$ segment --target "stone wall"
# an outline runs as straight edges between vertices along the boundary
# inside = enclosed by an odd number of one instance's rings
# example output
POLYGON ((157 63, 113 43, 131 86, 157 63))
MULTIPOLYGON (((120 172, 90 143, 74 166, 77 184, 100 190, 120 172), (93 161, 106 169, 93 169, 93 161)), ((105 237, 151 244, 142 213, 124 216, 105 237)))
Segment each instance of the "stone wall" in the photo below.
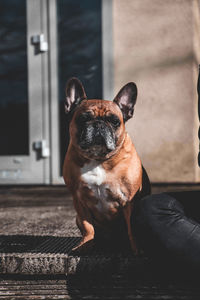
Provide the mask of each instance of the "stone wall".
POLYGON ((138 85, 138 100, 136 104, 134 117, 127 122, 127 127, 145 167, 150 176, 152 182, 198 182, 200 178, 199 168, 197 163, 198 147, 198 128, 199 124, 197 110, 197 91, 196 86, 198 74, 198 65, 200 61, 200 27, 199 2, 195 0, 141 0, 113 0, 113 40, 114 62, 114 88, 115 94, 126 82, 133 81, 138 85))

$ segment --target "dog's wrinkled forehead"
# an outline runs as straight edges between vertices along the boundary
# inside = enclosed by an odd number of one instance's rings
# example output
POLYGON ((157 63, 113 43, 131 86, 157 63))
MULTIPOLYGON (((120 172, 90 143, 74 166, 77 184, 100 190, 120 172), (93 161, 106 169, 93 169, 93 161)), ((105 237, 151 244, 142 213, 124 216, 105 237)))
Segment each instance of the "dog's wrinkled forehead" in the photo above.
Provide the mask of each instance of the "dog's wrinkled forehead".
POLYGON ((123 118, 121 111, 118 106, 114 102, 106 100, 101 100, 89 99, 91 100, 86 100, 82 101, 77 110, 77 111, 81 113, 82 112, 88 111, 92 113, 94 116, 95 117, 102 117, 106 115, 113 114, 117 115, 120 119, 124 119, 123 118))

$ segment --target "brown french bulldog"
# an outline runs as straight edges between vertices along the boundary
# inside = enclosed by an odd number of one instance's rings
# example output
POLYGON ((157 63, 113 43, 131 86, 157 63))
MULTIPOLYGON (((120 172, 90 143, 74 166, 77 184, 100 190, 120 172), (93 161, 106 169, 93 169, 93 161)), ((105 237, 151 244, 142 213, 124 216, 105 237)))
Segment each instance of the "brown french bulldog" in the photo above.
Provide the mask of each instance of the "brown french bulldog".
POLYGON ((119 92, 113 101, 92 99, 88 100, 81 82, 76 78, 72 78, 67 82, 66 92, 65 111, 71 119, 69 127, 70 137, 70 143, 66 155, 63 168, 63 176, 65 182, 72 194, 75 208, 77 213, 76 222, 82 234, 82 239, 79 245, 72 250, 80 251, 84 249, 94 241, 95 231, 99 230, 106 233, 110 230, 119 218, 125 218, 130 245, 134 253, 137 254, 138 250, 134 239, 130 221, 135 197, 140 197, 150 194, 150 183, 145 170, 142 166, 141 161, 129 136, 125 129, 125 122, 129 120, 133 115, 135 105, 137 96, 137 88, 135 83, 131 82, 125 85, 119 92))

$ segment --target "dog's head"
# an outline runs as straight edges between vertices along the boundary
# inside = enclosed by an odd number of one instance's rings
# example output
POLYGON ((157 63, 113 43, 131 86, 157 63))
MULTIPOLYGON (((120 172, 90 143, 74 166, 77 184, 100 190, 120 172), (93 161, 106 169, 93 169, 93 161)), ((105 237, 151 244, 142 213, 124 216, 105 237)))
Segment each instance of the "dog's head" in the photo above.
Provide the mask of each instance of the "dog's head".
POLYGON ((85 158, 100 160, 106 159, 113 155, 119 148, 122 144, 125 136, 125 122, 133 116, 134 108, 137 96, 137 86, 132 82, 126 84, 119 92, 113 101, 92 99, 88 100, 87 99, 83 86, 77 78, 72 78, 67 82, 66 90, 65 111, 68 115, 70 120, 70 136, 71 142, 85 158))

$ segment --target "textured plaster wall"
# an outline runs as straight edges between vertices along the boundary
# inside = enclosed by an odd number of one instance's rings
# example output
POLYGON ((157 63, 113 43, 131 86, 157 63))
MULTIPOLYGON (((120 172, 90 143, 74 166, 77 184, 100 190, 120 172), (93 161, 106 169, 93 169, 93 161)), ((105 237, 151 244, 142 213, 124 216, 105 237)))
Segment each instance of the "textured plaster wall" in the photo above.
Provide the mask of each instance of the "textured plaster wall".
POLYGON ((115 94, 126 82, 133 81, 138 85, 138 100, 136 104, 134 117, 127 124, 128 131, 133 139, 137 150, 153 182, 198 182, 200 178, 197 164, 198 142, 198 128, 199 124, 197 112, 197 98, 196 85, 198 74, 198 68, 200 49, 199 41, 200 37, 200 27, 199 4, 197 0, 152 0, 113 0, 113 39, 114 61, 114 86, 115 94))

